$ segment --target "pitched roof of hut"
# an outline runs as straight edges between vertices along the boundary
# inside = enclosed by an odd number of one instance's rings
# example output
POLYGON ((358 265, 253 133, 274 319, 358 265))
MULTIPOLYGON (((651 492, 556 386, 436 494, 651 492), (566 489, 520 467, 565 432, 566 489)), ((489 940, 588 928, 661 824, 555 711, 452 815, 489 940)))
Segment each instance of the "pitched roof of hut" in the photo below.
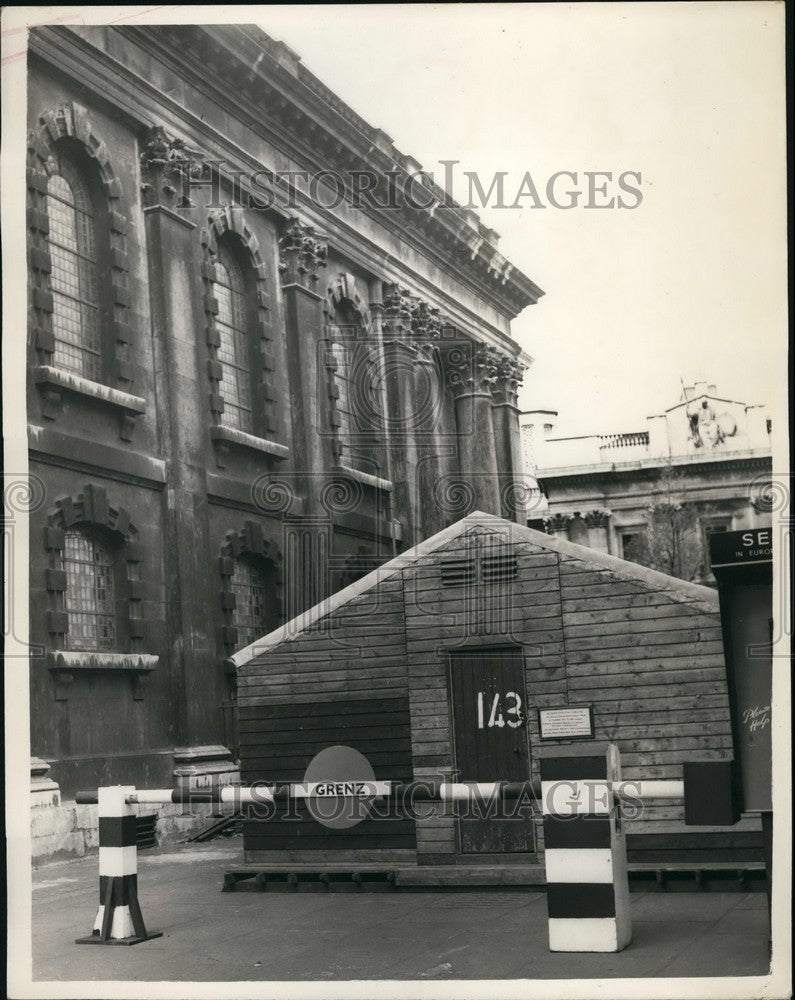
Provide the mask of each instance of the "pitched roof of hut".
POLYGON ((326 616, 333 614, 402 571, 408 570, 467 534, 500 533, 508 543, 526 545, 529 551, 553 551, 570 560, 575 560, 595 570, 606 572, 606 578, 632 581, 653 591, 664 592, 671 600, 692 605, 702 612, 715 613, 719 610, 718 593, 710 588, 685 581, 623 559, 549 535, 491 514, 476 511, 383 564, 371 572, 330 596, 283 625, 236 652, 231 658, 236 667, 243 667, 275 647, 296 639, 326 616))

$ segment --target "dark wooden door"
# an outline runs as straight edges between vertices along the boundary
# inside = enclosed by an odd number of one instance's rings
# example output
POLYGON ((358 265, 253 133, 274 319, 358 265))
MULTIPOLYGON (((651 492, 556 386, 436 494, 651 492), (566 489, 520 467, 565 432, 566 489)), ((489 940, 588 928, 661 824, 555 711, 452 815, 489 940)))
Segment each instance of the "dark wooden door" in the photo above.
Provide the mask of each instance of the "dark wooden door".
MULTIPOLYGON (((503 781, 520 782, 528 779, 530 772, 526 722, 528 710, 526 699, 522 651, 516 648, 476 649, 450 654, 450 664, 456 762, 459 781, 503 781)), ((518 817, 509 816, 513 804, 500 805, 499 801, 488 818, 462 817, 459 822, 461 853, 496 854, 533 852, 534 848, 532 821, 526 810, 518 817)))

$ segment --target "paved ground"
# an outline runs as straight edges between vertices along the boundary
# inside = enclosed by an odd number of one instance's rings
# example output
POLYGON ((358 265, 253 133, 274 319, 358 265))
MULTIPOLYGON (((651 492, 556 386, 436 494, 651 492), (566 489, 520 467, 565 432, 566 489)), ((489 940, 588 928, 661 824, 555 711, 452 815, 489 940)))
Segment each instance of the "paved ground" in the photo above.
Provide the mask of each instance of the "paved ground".
POLYGON ((139 894, 147 927, 164 931, 164 937, 131 947, 76 946, 74 937, 90 932, 97 909, 97 856, 44 867, 34 874, 34 979, 247 981, 271 980, 573 978, 666 976, 738 976, 766 974, 768 967, 768 925, 765 893, 675 892, 632 893, 633 943, 616 955, 553 955, 547 951, 545 894, 538 891, 502 891, 383 893, 316 893, 220 892, 225 867, 241 862, 241 840, 158 849, 139 854, 139 894))

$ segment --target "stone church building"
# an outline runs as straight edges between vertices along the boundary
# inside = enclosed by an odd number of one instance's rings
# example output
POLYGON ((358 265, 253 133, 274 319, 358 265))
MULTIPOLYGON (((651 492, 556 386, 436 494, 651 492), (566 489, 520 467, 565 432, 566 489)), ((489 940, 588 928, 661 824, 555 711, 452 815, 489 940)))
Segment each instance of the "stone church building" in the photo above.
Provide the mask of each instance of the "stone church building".
POLYGON ((59 807, 34 809, 34 855, 85 851, 90 825, 70 803, 78 789, 119 782, 158 787, 234 774, 238 739, 234 653, 421 540, 476 510, 523 522, 517 389, 529 360, 510 337, 510 321, 543 292, 499 253, 498 235, 450 199, 384 132, 367 124, 312 74, 289 48, 254 27, 238 26, 44 27, 30 31, 27 159, 29 296, 27 402, 31 476, 40 482, 42 500, 30 517, 31 752, 34 801, 59 807))

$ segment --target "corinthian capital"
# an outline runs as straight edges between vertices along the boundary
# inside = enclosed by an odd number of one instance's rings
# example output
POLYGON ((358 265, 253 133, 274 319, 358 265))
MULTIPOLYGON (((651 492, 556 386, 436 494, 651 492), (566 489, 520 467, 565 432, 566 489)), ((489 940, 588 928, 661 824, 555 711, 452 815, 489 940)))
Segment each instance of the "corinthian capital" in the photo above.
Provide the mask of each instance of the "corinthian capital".
POLYGON ((146 205, 163 204, 167 207, 192 207, 189 192, 191 178, 202 177, 207 169, 201 153, 189 147, 183 140, 171 137, 162 126, 152 126, 146 133, 143 139, 140 157, 142 176, 142 191, 146 205))
POLYGON ((482 393, 491 391, 494 383, 496 354, 495 350, 487 345, 472 343, 462 343, 461 347, 454 347, 447 352, 446 363, 449 384, 456 394, 469 392, 482 393))
POLYGON ((564 531, 567 529, 569 522, 573 519, 571 514, 554 513, 543 520, 544 526, 548 533, 552 533, 564 531))
POLYGON ((441 335, 442 327, 442 322, 439 309, 429 305, 423 299, 415 298, 411 304, 411 331, 415 339, 426 341, 431 340, 438 340, 441 335))
POLYGON ((491 388, 495 403, 509 403, 516 406, 518 389, 523 377, 526 366, 514 358, 500 352, 494 351, 492 374, 493 380, 491 388))
POLYGON ((442 335, 443 323, 440 310, 421 299, 416 298, 412 300, 411 313, 411 335, 420 360, 433 361, 437 354, 438 345, 442 335))
POLYGON ((412 329, 412 298, 408 290, 395 283, 384 286, 382 327, 384 338, 390 340, 398 339, 406 340, 412 329))
POLYGON ((327 243, 316 235, 314 227, 304 224, 298 218, 294 217, 287 222, 279 241, 279 252, 280 256, 279 269, 283 284, 297 283, 308 289, 313 290, 319 278, 318 271, 327 266, 327 243))
POLYGON ((609 519, 611 515, 611 511, 604 509, 595 509, 584 514, 585 523, 589 527, 599 528, 606 527, 609 519))

